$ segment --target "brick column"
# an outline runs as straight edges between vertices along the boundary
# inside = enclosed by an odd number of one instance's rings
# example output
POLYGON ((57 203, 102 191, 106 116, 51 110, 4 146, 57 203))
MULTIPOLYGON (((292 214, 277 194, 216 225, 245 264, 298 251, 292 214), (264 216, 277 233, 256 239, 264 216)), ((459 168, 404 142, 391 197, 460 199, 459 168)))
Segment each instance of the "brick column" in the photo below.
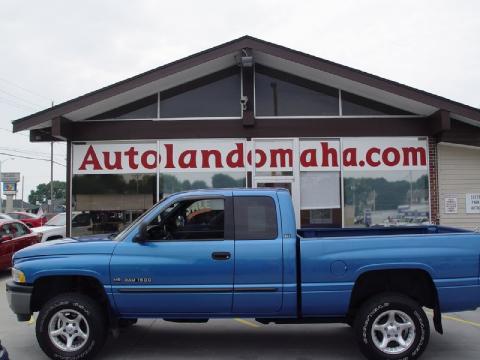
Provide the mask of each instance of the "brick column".
POLYGON ((440 218, 439 200, 438 177, 438 166, 437 149, 437 145, 436 138, 432 137, 428 137, 429 159, 429 175, 430 197, 430 206, 431 222, 438 225, 440 218))

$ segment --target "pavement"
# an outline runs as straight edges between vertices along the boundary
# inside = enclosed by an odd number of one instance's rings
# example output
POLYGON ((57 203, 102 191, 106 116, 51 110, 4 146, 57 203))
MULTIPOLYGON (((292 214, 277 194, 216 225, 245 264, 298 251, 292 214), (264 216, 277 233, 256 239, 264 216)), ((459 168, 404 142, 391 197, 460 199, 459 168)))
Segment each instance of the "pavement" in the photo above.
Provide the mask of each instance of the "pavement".
MULTIPOLYGON (((183 324, 171 323, 160 320, 140 320, 136 325, 122 330, 118 339, 109 338, 98 359, 211 359, 295 359, 299 360, 318 359, 362 359, 355 342, 352 331, 348 326, 341 324, 275 325, 260 325, 252 319, 228 319, 224 320, 212 320, 205 324, 183 324)), ((444 336, 432 331, 430 343, 421 360, 449 360, 453 359, 476 360, 480 359, 480 310, 475 311, 444 315, 444 336)), ((10 276, 9 272, 0 272, 0 339, 8 351, 12 360, 48 360, 39 347, 35 335, 35 317, 29 322, 19 323, 8 307, 5 292, 5 282, 10 276)))

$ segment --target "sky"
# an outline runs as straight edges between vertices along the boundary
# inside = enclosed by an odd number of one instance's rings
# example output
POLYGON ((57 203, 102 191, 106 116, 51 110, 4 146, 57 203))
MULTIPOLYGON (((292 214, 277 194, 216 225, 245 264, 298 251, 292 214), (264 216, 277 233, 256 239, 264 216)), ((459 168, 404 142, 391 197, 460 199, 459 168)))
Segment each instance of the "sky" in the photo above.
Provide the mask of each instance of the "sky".
MULTIPOLYGON (((476 107, 480 106, 480 1, 472 0, 443 1, 439 0, 392 1, 388 0, 297 1, 214 1, 106 0, 36 1, 0 0, 0 153, 1 171, 20 172, 25 178, 25 199, 37 184, 50 181, 49 144, 29 143, 28 131, 12 134, 11 121, 102 87, 244 35, 250 35, 358 69, 476 107)), ((54 180, 66 180, 65 143, 54 143, 54 180)), ((17 198, 21 198, 21 186, 17 198)))

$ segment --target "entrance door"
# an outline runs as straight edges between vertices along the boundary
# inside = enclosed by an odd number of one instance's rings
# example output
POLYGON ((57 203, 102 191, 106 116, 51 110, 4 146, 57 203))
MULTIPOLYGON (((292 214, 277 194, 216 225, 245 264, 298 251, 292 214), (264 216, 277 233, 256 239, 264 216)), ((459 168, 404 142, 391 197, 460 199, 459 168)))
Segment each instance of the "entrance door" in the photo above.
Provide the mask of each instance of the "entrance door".
POLYGON ((300 212, 299 195, 299 190, 298 185, 293 177, 281 177, 272 176, 270 177, 258 177, 253 179, 252 188, 283 188, 288 190, 292 198, 292 202, 294 207, 297 225, 299 227, 300 212))
POLYGON ((296 217, 297 228, 300 224, 300 182, 299 159, 299 138, 255 138, 251 140, 249 151, 255 155, 254 160, 251 165, 250 171, 252 172, 252 188, 274 188, 286 188, 291 194, 296 217))
POLYGON ((256 180, 254 183, 254 188, 282 188, 287 189, 292 195, 292 180, 284 180, 286 181, 279 180, 273 180, 269 179, 271 180, 256 180))

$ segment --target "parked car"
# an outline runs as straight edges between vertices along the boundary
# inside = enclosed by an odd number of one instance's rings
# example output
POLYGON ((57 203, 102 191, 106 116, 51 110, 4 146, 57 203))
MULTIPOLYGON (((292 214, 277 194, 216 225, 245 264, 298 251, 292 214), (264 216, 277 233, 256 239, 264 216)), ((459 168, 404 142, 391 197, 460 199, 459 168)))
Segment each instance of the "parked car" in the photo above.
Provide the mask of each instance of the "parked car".
MULTIPOLYGON (((39 227, 32 229, 35 232, 43 234, 41 241, 47 241, 64 238, 66 237, 66 213, 64 212, 56 215, 46 222, 44 226, 39 227)), ((80 236, 87 235, 91 234, 93 225, 91 214, 87 212, 73 212, 72 217, 72 227, 76 236, 80 236)))
POLYGON ((7 350, 2 346, 1 341, 0 342, 0 360, 9 360, 9 358, 7 350))
POLYGON ((47 222, 47 218, 44 216, 39 217, 34 214, 29 213, 25 212, 9 212, 8 215, 12 218, 20 221, 27 225, 28 227, 33 228, 38 227, 43 225, 47 222))
POLYGON ((0 213, 0 220, 11 220, 12 218, 12 217, 4 213, 0 213))
POLYGON ((4 270, 10 268, 12 263, 12 257, 15 252, 40 241, 42 235, 35 233, 21 222, 16 220, 0 220, 0 270, 4 270))
POLYGON ((280 189, 213 189, 181 192, 165 198, 111 240, 67 239, 41 243, 15 253, 11 279, 6 286, 8 303, 20 322, 29 320, 32 313, 38 311, 36 334, 41 348, 50 358, 75 359, 91 358, 100 350, 110 327, 115 329, 138 318, 157 318, 177 322, 205 322, 210 318, 249 317, 263 324, 275 323, 284 324, 342 322, 352 326, 361 351, 368 359, 417 359, 428 346, 430 327, 424 308, 432 308, 434 328, 442 334, 442 312, 454 312, 477 309, 480 304, 480 234, 470 231, 438 226, 352 228, 348 229, 296 229, 295 214, 289 191, 280 189))

